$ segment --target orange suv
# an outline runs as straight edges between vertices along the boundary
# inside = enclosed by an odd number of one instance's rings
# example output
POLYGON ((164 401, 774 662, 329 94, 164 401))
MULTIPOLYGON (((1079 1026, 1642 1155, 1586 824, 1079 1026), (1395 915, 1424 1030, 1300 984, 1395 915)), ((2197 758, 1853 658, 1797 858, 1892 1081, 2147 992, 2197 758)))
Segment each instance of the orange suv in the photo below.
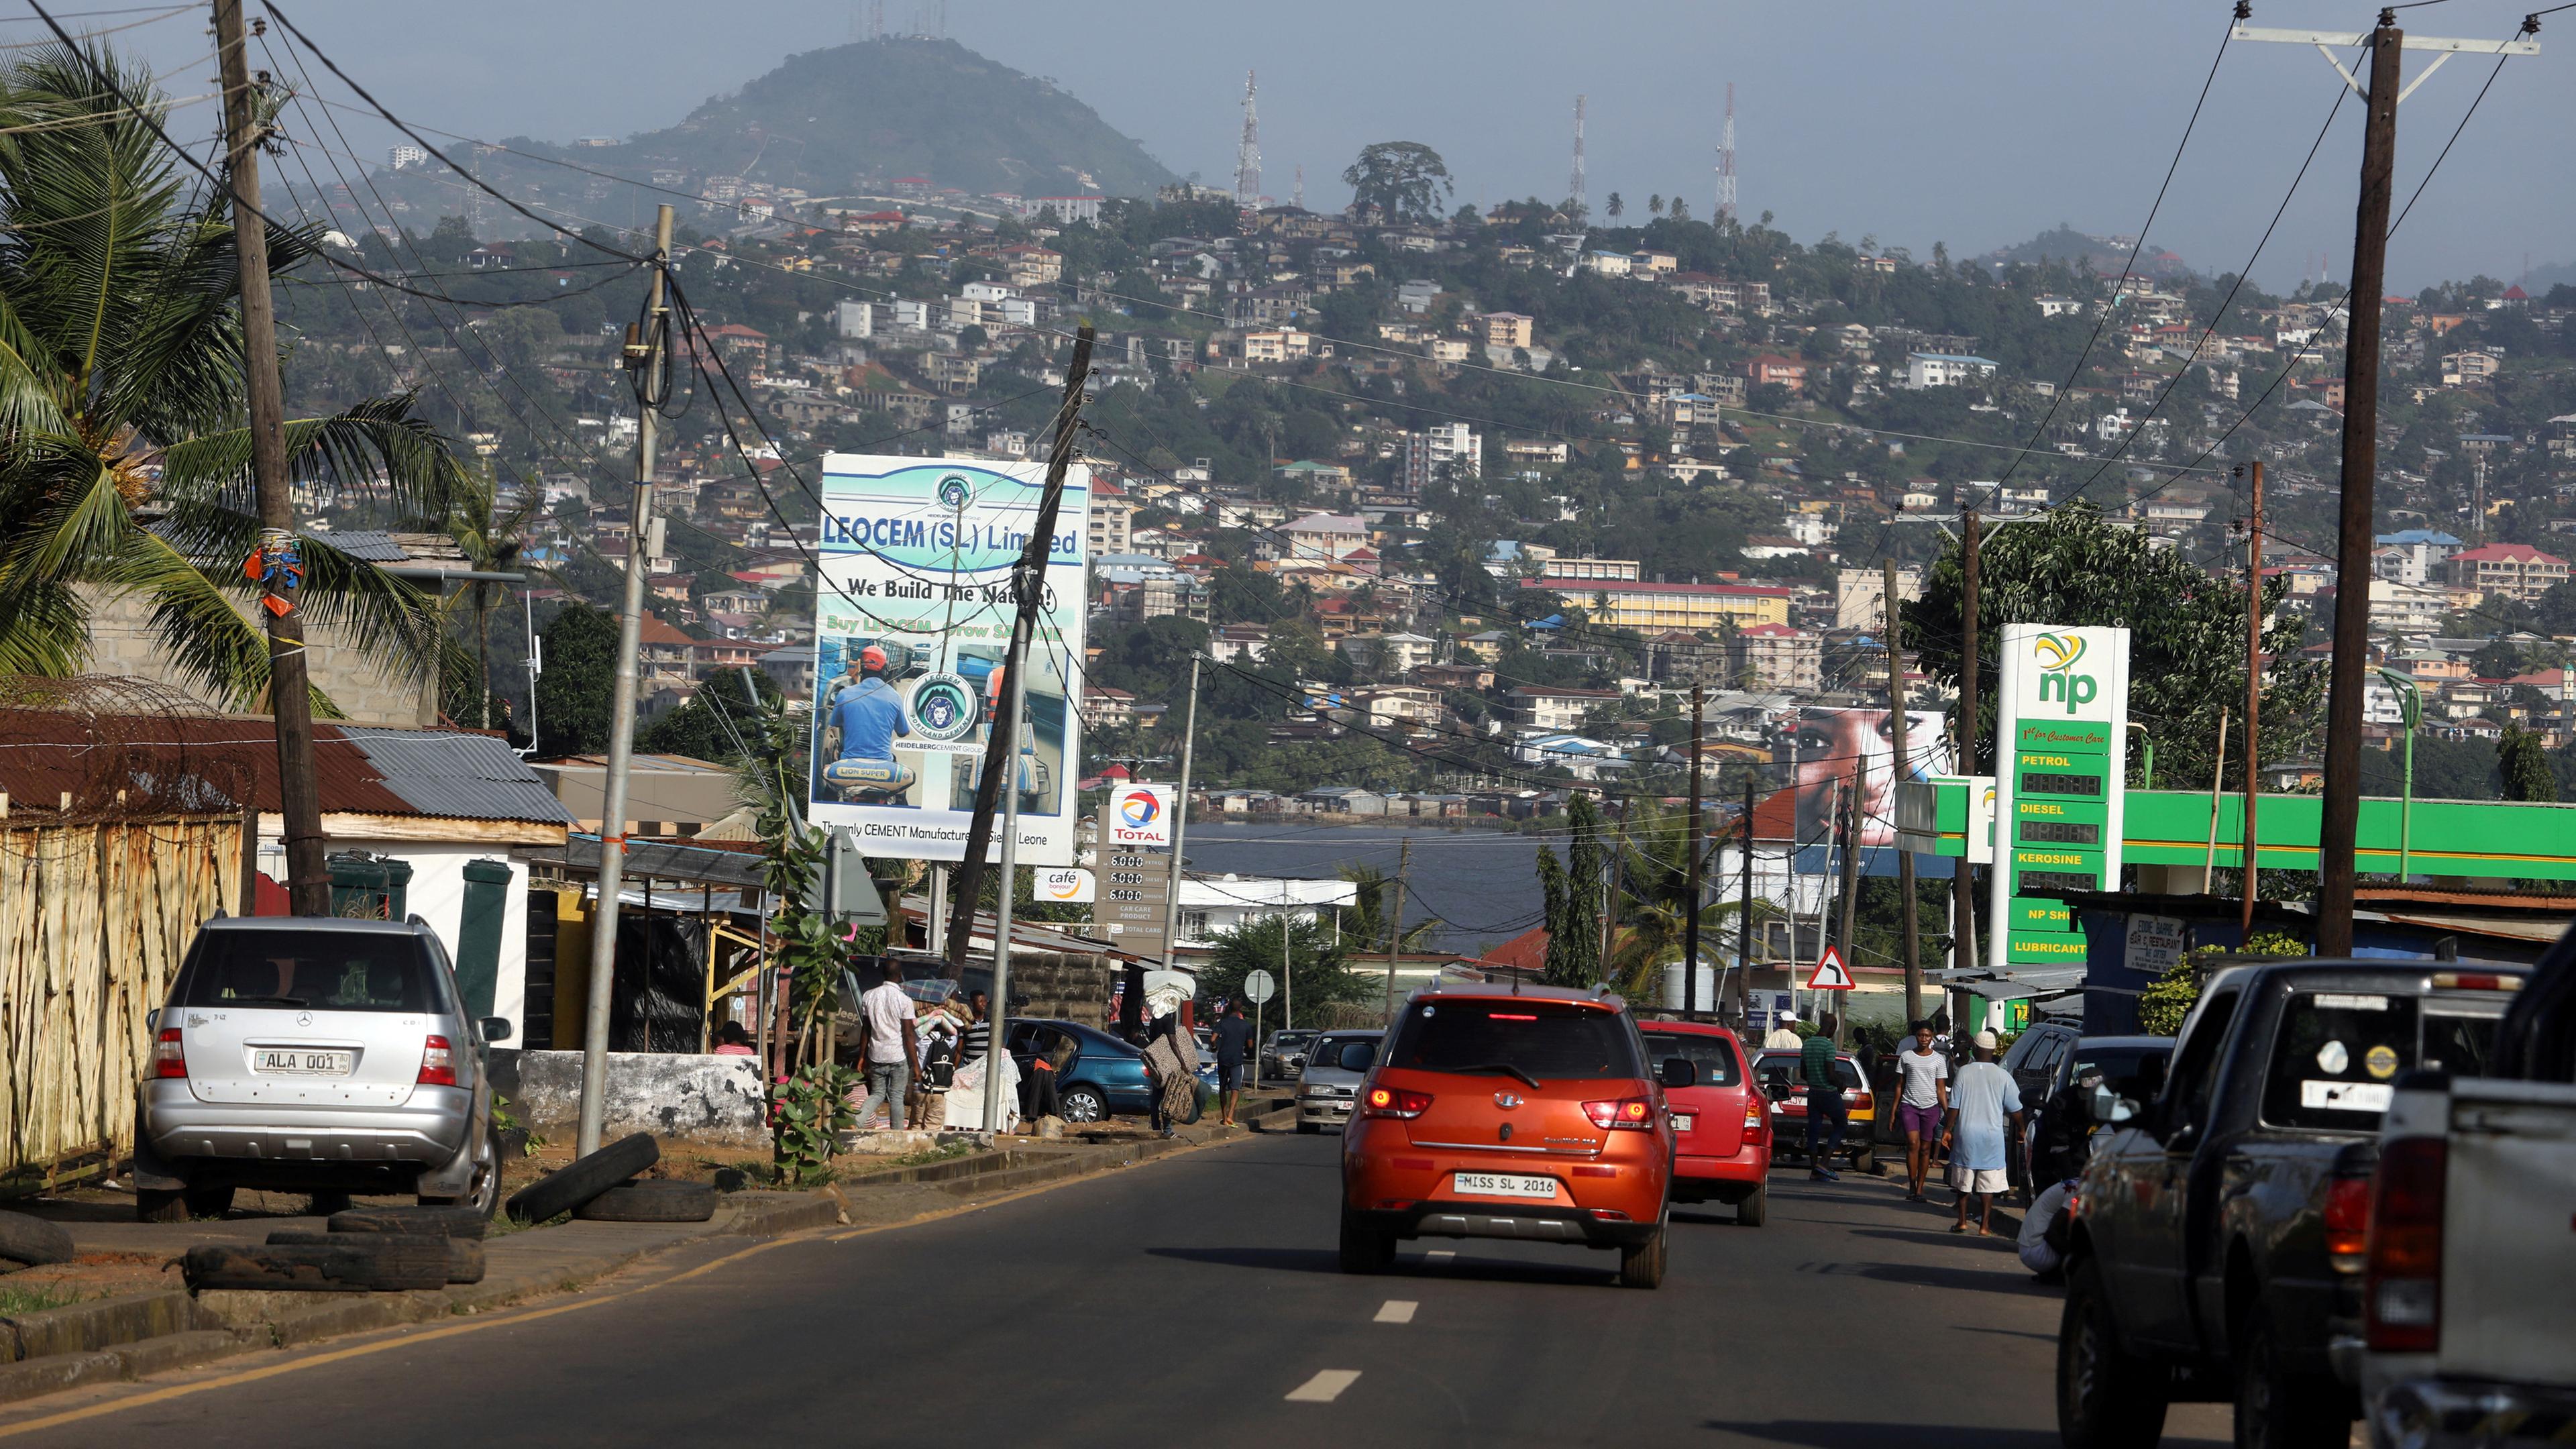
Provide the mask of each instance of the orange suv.
POLYGON ((1619 1249, 1621 1283, 1651 1289, 1662 1280, 1675 1143, 1663 1089, 1691 1087, 1697 1076, 1691 1061, 1677 1057, 1656 1068, 1623 999, 1608 994, 1551 988, 1500 989, 1486 985, 1426 989, 1413 995, 1398 1018, 1344 1130, 1339 1262, 1345 1272, 1374 1273, 1392 1265, 1397 1240, 1424 1237, 1494 1237, 1619 1249))

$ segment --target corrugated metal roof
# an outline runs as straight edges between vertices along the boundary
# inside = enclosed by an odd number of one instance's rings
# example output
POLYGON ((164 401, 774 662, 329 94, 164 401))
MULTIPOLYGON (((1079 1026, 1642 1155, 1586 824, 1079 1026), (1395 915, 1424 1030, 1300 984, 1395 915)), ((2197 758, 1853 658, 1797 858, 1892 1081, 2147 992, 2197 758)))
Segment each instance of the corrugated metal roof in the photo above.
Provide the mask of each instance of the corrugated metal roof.
POLYGON ((324 542, 355 559, 373 563, 398 563, 408 561, 410 555, 389 532, 378 530, 349 530, 332 532, 323 538, 324 542))
POLYGON ((449 817, 568 824, 573 820, 538 776, 500 739, 472 733, 341 725, 337 729, 363 752, 382 778, 382 784, 420 814, 449 817))

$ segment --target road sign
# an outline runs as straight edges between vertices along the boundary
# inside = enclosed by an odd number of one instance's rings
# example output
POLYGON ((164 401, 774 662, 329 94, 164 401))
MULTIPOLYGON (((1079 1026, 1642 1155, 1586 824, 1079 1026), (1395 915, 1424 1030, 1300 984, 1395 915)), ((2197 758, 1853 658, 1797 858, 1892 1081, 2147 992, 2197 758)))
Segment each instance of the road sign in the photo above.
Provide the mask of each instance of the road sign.
POLYGON ((1100 854, 1094 876, 1096 884, 1093 917, 1120 950, 1156 960, 1164 954, 1166 917, 1170 886, 1169 864, 1165 853, 1113 848, 1100 854))
POLYGON ((1245 976, 1242 989, 1245 997, 1256 1004, 1265 1003, 1275 995, 1276 981, 1272 973, 1262 969, 1256 969, 1245 976))
POLYGON ((1838 948, 1829 945, 1806 984, 1808 990, 1834 990, 1847 991, 1855 989, 1855 982, 1841 959, 1838 948))

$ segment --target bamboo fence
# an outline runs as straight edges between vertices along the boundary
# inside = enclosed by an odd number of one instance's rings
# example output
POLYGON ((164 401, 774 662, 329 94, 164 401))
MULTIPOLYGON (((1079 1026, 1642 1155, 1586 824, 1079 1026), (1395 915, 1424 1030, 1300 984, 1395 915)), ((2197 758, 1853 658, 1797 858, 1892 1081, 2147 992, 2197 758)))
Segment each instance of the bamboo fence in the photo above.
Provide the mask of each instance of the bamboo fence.
POLYGON ((0 823, 0 1185, 50 1186, 70 1170, 120 1158, 133 1147, 136 1086, 151 1056, 145 1014, 163 1004, 176 970, 200 924, 221 909, 238 913, 244 830, 239 816, 72 823, 0 823))

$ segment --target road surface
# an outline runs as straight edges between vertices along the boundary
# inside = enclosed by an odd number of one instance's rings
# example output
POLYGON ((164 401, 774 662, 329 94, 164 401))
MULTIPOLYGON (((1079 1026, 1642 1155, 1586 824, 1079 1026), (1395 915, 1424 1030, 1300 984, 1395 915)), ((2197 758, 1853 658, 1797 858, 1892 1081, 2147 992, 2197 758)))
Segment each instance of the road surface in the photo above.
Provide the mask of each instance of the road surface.
MULTIPOLYGON (((227 1363, 90 1395, 59 1395, 0 1414, 0 1444, 24 1445, 409 1446, 776 1442, 1070 1444, 1161 1442, 1464 1445, 1682 1444, 1945 1449, 2040 1449, 2056 1445, 2050 1390, 2058 1299, 2020 1270, 2007 1241, 1949 1236, 1945 1209, 1907 1206, 1887 1181, 1808 1182, 1803 1172, 1775 1174, 1770 1225, 1741 1229, 1725 1207, 1679 1210, 1665 1286, 1646 1293, 1612 1285, 1613 1255, 1519 1244, 1436 1241, 1407 1245, 1393 1274, 1346 1277, 1334 1265, 1337 1138, 1273 1135, 1220 1145, 910 1227, 849 1236, 698 1245, 592 1292, 505 1314, 227 1363)), ((2167 1444, 2225 1444, 2224 1410, 2177 1407, 2167 1444)))

